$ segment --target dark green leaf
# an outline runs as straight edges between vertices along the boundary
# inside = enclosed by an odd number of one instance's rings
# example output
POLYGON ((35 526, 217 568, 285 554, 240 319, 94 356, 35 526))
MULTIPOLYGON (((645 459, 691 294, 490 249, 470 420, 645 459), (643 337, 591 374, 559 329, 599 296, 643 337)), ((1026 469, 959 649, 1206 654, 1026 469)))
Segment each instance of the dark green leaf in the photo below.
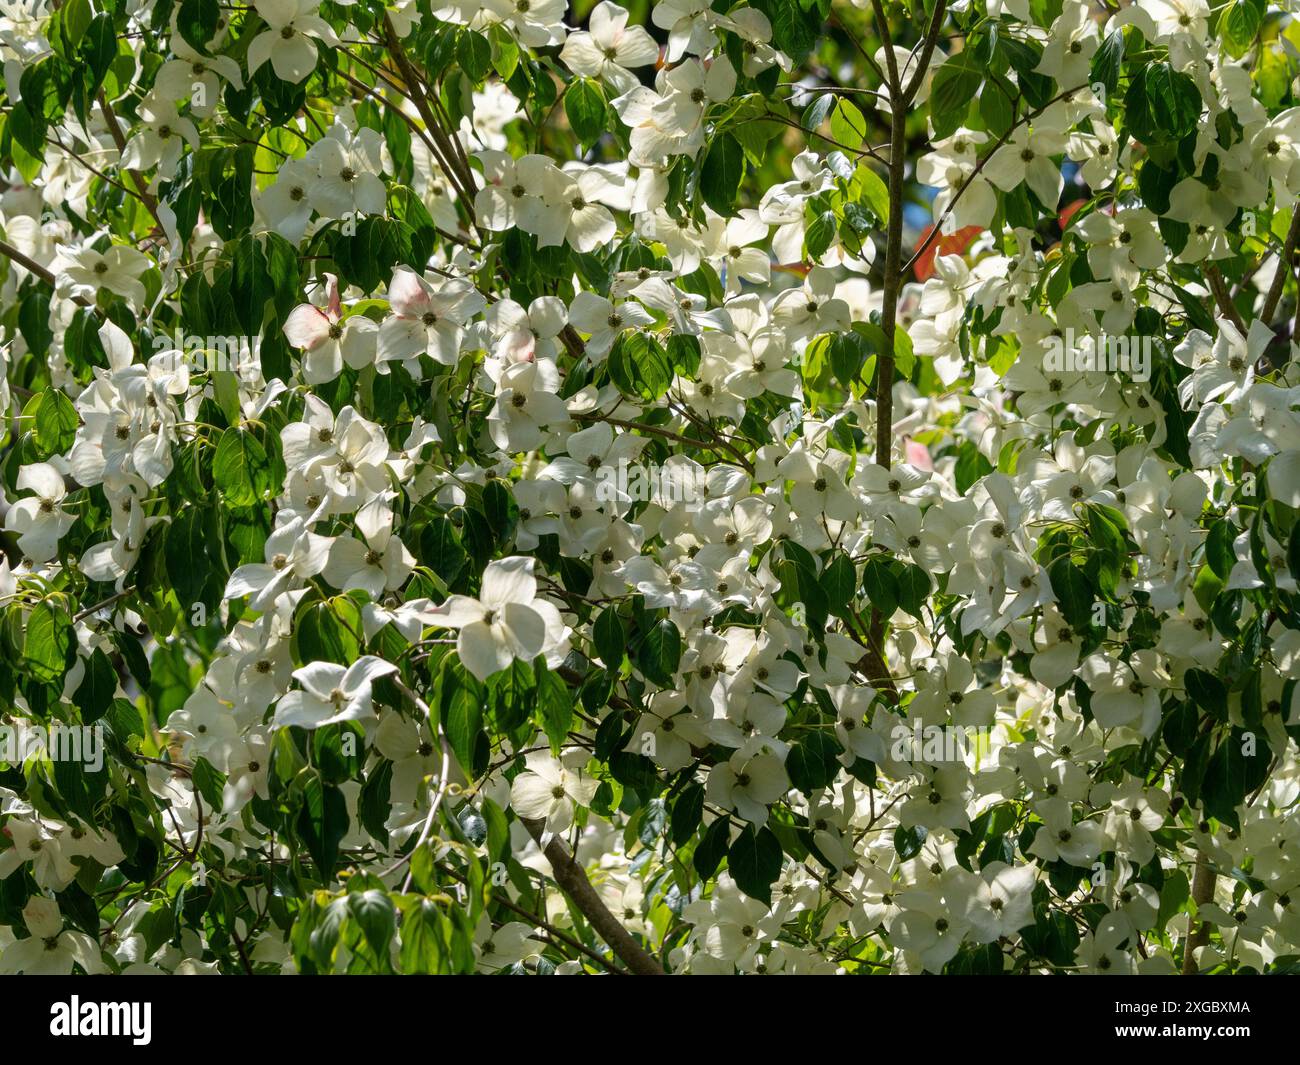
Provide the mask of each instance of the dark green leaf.
POLYGON ((734 213, 735 201, 744 173, 745 164, 743 147, 731 133, 724 133, 713 140, 705 155, 700 174, 700 193, 706 204, 720 215, 727 217, 734 213))
POLYGON ((738 886, 745 894, 766 904, 771 905, 771 886, 780 875, 783 855, 781 846, 775 835, 766 827, 757 828, 752 824, 747 826, 732 844, 728 851, 728 870, 738 886))
POLYGON ((597 83, 588 78, 579 78, 571 82, 564 96, 564 107, 570 126, 581 143, 587 145, 593 144, 609 128, 607 106, 601 89, 597 83))
POLYGON ((333 878, 333 872, 337 863, 339 844, 348 831, 349 823, 346 802, 339 788, 324 784, 318 776, 312 775, 304 786, 303 801, 297 825, 299 834, 317 866, 319 879, 322 884, 329 884, 333 878))
POLYGON ((841 767, 838 757, 842 750, 832 734, 826 730, 815 730, 808 733, 791 747, 786 763, 786 770, 794 787, 806 795, 816 790, 828 787, 838 774, 841 767))

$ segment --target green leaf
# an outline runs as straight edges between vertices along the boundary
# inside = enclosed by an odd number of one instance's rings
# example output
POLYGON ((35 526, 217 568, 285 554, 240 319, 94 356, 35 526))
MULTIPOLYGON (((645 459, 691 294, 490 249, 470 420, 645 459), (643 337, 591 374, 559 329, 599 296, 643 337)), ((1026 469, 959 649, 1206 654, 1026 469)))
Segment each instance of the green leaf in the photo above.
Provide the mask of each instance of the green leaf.
POLYGON ((360 615, 354 601, 344 595, 328 602, 316 600, 303 605, 296 614, 292 640, 295 661, 303 665, 316 661, 331 662, 342 665, 350 665, 361 653, 357 635, 361 632, 360 615))
POLYGON ((675 847, 682 847, 691 839, 701 822, 705 798, 704 785, 697 783, 686 787, 673 805, 670 821, 670 838, 675 847))
POLYGON ((1139 190, 1145 203, 1155 213, 1163 215, 1170 209, 1170 194, 1180 179, 1180 173, 1176 167, 1167 169, 1157 166, 1153 160, 1146 160, 1139 172, 1139 190))
POLYGON ((573 697, 568 685, 559 675, 546 668, 540 659, 535 666, 537 710, 544 730, 553 750, 558 756, 561 746, 566 742, 573 719, 573 697))
POLYGON ((1113 93, 1118 86, 1125 49, 1122 27, 1109 33, 1092 58, 1090 78, 1092 83, 1101 83, 1108 93, 1113 93))
POLYGON ((33 433, 37 445, 47 457, 64 453, 72 446, 79 423, 78 415, 72 402, 60 389, 49 387, 30 398, 22 414, 33 419, 33 433))
POLYGON ((439 674, 439 704, 442 724, 453 752, 461 765, 475 777, 487 766, 488 737, 483 729, 483 717, 486 698, 481 684, 457 662, 449 658, 439 674))
POLYGON ((842 97, 837 100, 835 109, 831 117, 831 131, 833 139, 842 145, 852 148, 860 148, 866 137, 868 129, 866 120, 860 110, 851 100, 842 97))
POLYGON ((946 137, 956 130, 979 91, 984 75, 984 70, 962 52, 951 57, 935 70, 932 79, 930 97, 931 115, 937 137, 946 137))
POLYGON ((386 892, 376 889, 370 889, 348 895, 350 914, 361 928, 365 939, 375 957, 387 968, 390 945, 396 933, 396 913, 394 905, 386 892))
POLYGON ((520 54, 518 44, 503 25, 498 24, 491 27, 490 37, 493 48, 493 67, 503 81, 509 81, 518 66, 520 54))
POLYGON ((236 241, 231 251, 231 266, 229 276, 229 293, 234 307, 236 320, 246 335, 257 335, 261 329, 268 303, 273 306, 276 320, 283 323, 296 304, 299 290, 299 269, 296 249, 278 234, 271 233, 258 237, 247 235, 236 241))
POLYGON ((621 620, 614 606, 609 606, 597 618, 593 627, 593 638, 597 655, 604 665, 612 671, 617 671, 623 660, 626 647, 626 634, 621 620))
POLYGON ((1097 566, 1097 581, 1099 589, 1108 597, 1114 597, 1118 580, 1127 558, 1127 549, 1122 534, 1100 509, 1089 506, 1087 516, 1089 533, 1096 550, 1094 556, 1097 566))
POLYGON ((771 886, 779 876, 782 868, 783 853, 779 842, 774 834, 766 827, 756 827, 751 824, 746 826, 728 850, 728 870, 743 893, 771 906, 771 886))
POLYGON ((890 212, 890 205, 888 189, 882 178, 866 164, 862 162, 855 170, 850 186, 850 195, 852 199, 864 202, 883 225, 888 223, 890 212))
POLYGON ((400 220, 371 216, 360 222, 351 235, 341 229, 330 232, 330 253, 336 262, 341 273, 364 292, 369 293, 390 280, 396 265, 403 264, 420 273, 425 267, 428 249, 417 237, 411 226, 400 220))
POLYGON ((906 861, 920 853, 921 848, 928 834, 924 827, 917 826, 908 828, 902 827, 895 830, 893 840, 896 852, 900 860, 906 861))
MULTIPOLYGON (((1206 561, 1212 571, 1222 580, 1227 580, 1236 561, 1236 556, 1234 548, 1235 530, 1227 521, 1219 520, 1211 528, 1206 540, 1206 561)), ((1292 543, 1295 544, 1295 537, 1293 533, 1292 543)))
POLYGON ((828 353, 831 369, 836 379, 846 388, 852 388, 854 384, 860 383, 867 360, 872 353, 871 346, 867 338, 857 331, 851 330, 846 332, 835 334, 830 343, 828 353))
POLYGON ((824 93, 816 97, 805 109, 801 118, 801 125, 808 133, 814 133, 825 121, 835 103, 834 93, 824 93))
POLYGON ((1085 632, 1091 625, 1091 614, 1094 597, 1092 588, 1085 573, 1066 556, 1058 559, 1049 566, 1048 575, 1059 609, 1071 627, 1085 632))
POLYGON ((1159 897, 1160 901, 1155 926, 1156 932, 1162 932, 1170 919, 1182 909, 1190 897, 1190 886, 1187 877, 1181 870, 1175 869, 1169 873, 1160 890, 1159 897))
POLYGON ((775 46, 796 64, 802 61, 814 47, 829 6, 824 10, 818 5, 812 3, 806 4, 792 0, 756 0, 750 5, 765 13, 772 27, 772 39, 775 46))
POLYGON ((564 107, 570 126, 582 144, 591 145, 609 129, 607 105, 600 86, 589 78, 579 78, 570 83, 564 97, 564 107))
POLYGON ((112 18, 106 13, 101 13, 93 19, 82 40, 80 53, 87 66, 88 76, 88 94, 93 97, 97 91, 117 54, 117 40, 112 18))
POLYGON ((818 632, 824 629, 829 610, 825 592, 821 587, 814 572, 807 566, 789 559, 782 559, 775 564, 774 571, 781 584, 777 600, 783 609, 789 610, 802 603, 809 629, 818 632))
POLYGON ((452 522, 436 516, 425 527, 420 536, 420 560, 429 567, 449 586, 453 584, 466 567, 469 557, 452 522))
POLYGON ((1226 50, 1235 58, 1243 56, 1252 44, 1260 29, 1265 11, 1265 5, 1257 0, 1236 0, 1221 11, 1217 26, 1217 33, 1224 41, 1227 46, 1226 50))
POLYGON ((33 607, 27 618, 22 647, 22 666, 37 679, 46 682, 62 679, 74 644, 72 620, 66 612, 48 601, 40 601, 33 607))
POLYGON ((1228 716, 1227 690, 1222 681, 1209 672, 1198 669, 1190 669, 1184 674, 1183 683, 1188 696, 1194 704, 1217 720, 1226 721, 1228 716))
POLYGON ((1056 91, 1054 79, 1035 71, 1043 55, 1042 47, 1035 43, 1020 40, 1003 34, 998 36, 996 48, 999 54, 1005 56, 1011 67, 1015 69, 1020 93, 1032 108, 1046 107, 1056 91))
POLYGON ((19 330, 32 353, 38 357, 46 356, 55 335, 49 324, 50 296, 48 292, 40 289, 28 291, 19 304, 18 315, 19 330))
POLYGON ((854 565, 846 555, 838 553, 823 570, 819 582, 825 593, 830 610, 834 611, 844 608, 853 598, 857 585, 857 577, 854 565))
POLYGON ((895 575, 898 589, 898 604, 906 613, 923 620, 923 609, 931 590, 931 580, 929 574, 916 565, 908 563, 896 563, 895 575))
POLYGON ((73 696, 73 701, 80 711, 82 723, 91 724, 103 716, 114 699, 119 679, 110 660, 101 649, 96 648, 86 661, 84 675, 73 696))
POLYGON ((449 938, 452 933, 438 904, 431 899, 420 897, 411 909, 404 910, 401 926, 401 945, 399 953, 399 965, 403 973, 433 975, 449 973, 449 938))
POLYGON ((523 660, 514 660, 510 666, 497 672, 486 682, 489 696, 487 720, 489 728, 495 733, 510 733, 528 720, 536 704, 536 687, 533 669, 523 660))
POLYGON ((383 759, 369 771, 358 795, 357 808, 358 818, 363 828, 373 837, 387 847, 389 836, 386 824, 391 812, 391 786, 393 771, 393 762, 383 759))
POLYGON ((673 380, 673 369, 665 350, 655 339, 643 332, 621 335, 612 348, 608 358, 608 367, 611 379, 624 394, 649 402, 659 399, 666 393, 673 380))
POLYGON ((78 47, 91 21, 93 14, 88 0, 67 0, 54 14, 46 30, 46 36, 54 50, 64 59, 70 61, 76 59, 78 47))
POLYGON ((790 748, 785 767, 794 787, 806 795, 829 786, 835 779, 841 767, 838 757, 842 749, 831 733, 823 728, 809 732, 790 748))
POLYGON ((702 881, 707 881, 711 879, 722 861, 728 855, 729 823, 727 818, 721 817, 711 823, 696 846, 693 857, 693 867, 702 881))
POLYGON ((1053 909, 1046 904, 1034 905, 1035 924, 1020 931, 1026 946, 1033 956, 1045 958, 1056 965, 1069 966, 1074 964, 1075 953, 1080 941, 1079 930, 1069 914, 1053 909))
POLYGON ((250 506, 260 502, 259 484, 265 480, 269 465, 268 457, 265 448, 252 432, 233 426, 224 431, 219 441, 213 463, 213 478, 217 488, 221 491, 227 502, 235 506, 250 506))
POLYGON ((176 27, 184 41, 201 54, 207 54, 207 43, 216 35, 218 22, 221 14, 218 0, 182 0, 177 13, 176 27))
POLYGON ((1240 825, 1237 809, 1267 778, 1272 755, 1265 734, 1261 732, 1249 732, 1234 727, 1215 750, 1208 763, 1200 791, 1200 797, 1206 813, 1239 831, 1240 825))
POLYGON ((654 625, 646 634, 637 653, 637 664, 640 671, 648 680, 662 687, 671 687, 681 658, 682 650, 682 638, 677 626, 670 620, 665 618, 654 625))
POLYGON ((198 599, 210 573, 208 550, 210 534, 210 512, 205 508, 187 507, 174 516, 166 531, 164 543, 164 559, 167 576, 182 606, 198 599))
POLYGON ((817 213, 805 228, 804 242, 808 258, 817 261, 821 259, 832 244, 837 234, 837 221, 835 213, 828 210, 817 213))
POLYGON ((478 33, 468 30, 462 33, 457 44, 457 58, 464 73, 475 83, 480 83, 492 68, 492 46, 488 39, 478 33))
POLYGON ((1184 702, 1177 705, 1168 715, 1162 727, 1162 737, 1172 753, 1179 757, 1185 757, 1196 738, 1199 725, 1199 715, 1195 706, 1189 702, 1184 702))
POLYGON ((877 554, 869 558, 864 568, 863 579, 863 590, 875 610, 884 619, 891 617, 898 608, 900 591, 897 576, 885 556, 877 554))
POLYGON ((503 861, 510 855, 510 830, 506 816, 500 807, 489 798, 484 797, 480 806, 480 812, 487 824, 486 853, 487 860, 492 862, 503 861))
POLYGON ((694 376, 698 371, 701 355, 701 347, 698 338, 685 334, 674 334, 668 338, 666 349, 670 364, 677 374, 684 376, 694 376))
POLYGON ((721 216, 728 217, 734 213, 735 202, 744 173, 745 165, 743 148, 737 139, 729 132, 715 138, 708 149, 701 167, 699 183, 700 193, 705 203, 721 216))
POLYGON ((498 479, 493 479, 483 488, 482 509, 494 542, 499 547, 504 547, 513 537, 518 518, 518 508, 504 484, 498 479))
POLYGON ((999 137, 1007 133, 1015 124, 1015 104, 1003 85, 1003 80, 990 77, 981 88, 979 100, 979 113, 989 132, 999 137))
POLYGON ((1132 133, 1141 141, 1148 144, 1181 140, 1196 128, 1200 120, 1203 104, 1200 92, 1192 78, 1176 70, 1167 62, 1158 62, 1142 69, 1132 80, 1125 97, 1126 116, 1132 133))
POLYGON ((344 794, 336 787, 324 784, 318 775, 312 774, 307 780, 303 790, 303 803, 297 823, 298 832, 317 867, 320 882, 327 885, 331 882, 337 861, 340 842, 347 833, 350 824, 344 794))
POLYGON ((967 441, 962 443, 958 450, 958 456, 954 471, 956 490, 963 495, 979 480, 994 471, 993 465, 974 444, 967 441))

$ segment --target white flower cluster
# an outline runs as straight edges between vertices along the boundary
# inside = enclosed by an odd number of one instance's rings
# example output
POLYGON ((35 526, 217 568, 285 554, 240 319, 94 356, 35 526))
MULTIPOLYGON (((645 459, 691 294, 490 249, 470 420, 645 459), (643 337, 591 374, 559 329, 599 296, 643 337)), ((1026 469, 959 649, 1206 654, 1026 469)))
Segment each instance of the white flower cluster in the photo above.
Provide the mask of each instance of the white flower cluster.
MULTIPOLYGON (((58 136, 114 160, 157 222, 147 243, 85 225, 104 189, 79 154, 59 156, 0 196, 6 242, 57 278, 38 364, 52 383, 31 413, 41 455, 18 443, 6 526, 23 561, 0 564, 0 595, 23 608, 94 585, 113 599, 70 615, 54 701, 79 708, 101 660, 165 619, 173 635, 146 641, 154 683, 109 667, 109 699, 134 715, 180 661, 182 696, 143 729, 110 792, 147 789, 172 853, 218 878, 241 862, 301 862, 268 818, 298 772, 328 781, 305 798, 339 819, 336 832, 303 835, 314 862, 331 849, 382 891, 406 892, 420 852, 550 872, 567 845, 623 928, 679 973, 938 972, 956 961, 995 970, 1172 973, 1182 964, 1261 970, 1300 951, 1300 794, 1296 513, 1300 508, 1300 347, 1271 322, 1293 265, 1280 253, 1300 189, 1300 107, 1278 108, 1215 38, 1204 3, 1140 0, 1113 13, 1073 0, 1037 27, 1026 3, 958 4, 962 29, 995 18, 1034 59, 998 76, 1021 92, 1037 78, 1057 87, 997 132, 961 124, 930 140, 914 168, 946 240, 920 282, 875 253, 886 211, 850 225, 882 179, 823 136, 778 124, 754 79, 796 70, 759 8, 663 0, 643 28, 606 0, 572 33, 561 0, 434 3, 440 27, 546 56, 561 86, 593 86, 607 105, 610 151, 561 160, 530 132, 564 103, 536 105, 497 67, 456 129, 393 92, 401 65, 369 77, 404 145, 361 114, 369 99, 287 119, 301 152, 261 146, 240 187, 250 232, 333 260, 273 324, 285 372, 252 355, 232 374, 193 372, 173 351, 146 356, 121 316, 82 317, 114 297, 149 326, 191 309, 189 277, 215 279, 235 242, 215 210, 179 233, 177 183, 218 133, 222 96, 270 76, 297 87, 366 33, 322 19, 313 0, 259 0, 242 73, 224 24, 200 51, 178 31, 129 122, 69 113, 58 136), (1121 131, 1096 62, 1135 32, 1197 96, 1195 130, 1155 155, 1121 131), (385 253, 378 238, 348 262, 337 249, 395 215, 399 184, 443 238, 422 262, 390 255, 378 297, 347 270, 385 253), (1154 376, 1059 368, 1048 354, 1068 329, 1081 336, 1159 333, 1154 376), (683 173, 704 190, 729 165, 758 174, 752 206, 683 208, 683 173), (156 588, 190 553, 223 556, 219 595, 156 588), (762 168, 730 119, 743 109, 793 146, 762 168), (900 729, 979 730, 974 749, 899 745, 900 729), (1074 187, 1085 204, 1046 242, 1042 225, 1074 187), (1189 906, 1188 887, 1200 867, 1234 873, 1189 906), (1218 271, 1247 255, 1262 260, 1232 293, 1218 271), (212 533, 165 502, 226 514, 212 533), (642 494, 611 471, 655 467, 642 494), (901 379, 883 396, 872 375, 887 358, 901 379), (510 720, 511 686, 527 681, 526 711, 510 720), (65 434, 53 423, 56 392, 71 414, 65 434), (398 417, 384 395, 417 396, 398 417)), ((216 971, 211 936, 194 927, 162 943, 150 931, 151 899, 124 905, 110 943, 64 928, 52 899, 86 868, 131 862, 120 827, 24 794, 0 775, 0 876, 32 880, 23 936, 0 911, 0 970, 216 971)), ((874 122, 902 105, 889 80, 915 80, 920 109, 970 74, 965 52, 898 48, 869 58, 874 122)), ((556 965, 555 940, 500 910, 473 918, 473 962, 482 972, 556 965)), ((250 921, 241 949, 259 966, 297 966, 288 922, 250 921)), ((49 45, 15 22, 1 36, 10 83, 49 45)), ((370 41, 391 52, 417 31, 415 5, 400 5, 370 41)), ((573 926, 563 894, 546 894, 547 930, 573 926)), ((3 289, 6 305, 40 275, 17 263, 3 289)), ((812 101, 829 74, 811 64, 797 87, 812 101)), ((16 367, 39 331, 24 323, 6 363, 16 367)), ((16 716, 50 710, 10 685, 16 716)), ((233 887, 265 914, 262 883, 233 887)), ((491 880, 507 902, 525 877, 491 880)))

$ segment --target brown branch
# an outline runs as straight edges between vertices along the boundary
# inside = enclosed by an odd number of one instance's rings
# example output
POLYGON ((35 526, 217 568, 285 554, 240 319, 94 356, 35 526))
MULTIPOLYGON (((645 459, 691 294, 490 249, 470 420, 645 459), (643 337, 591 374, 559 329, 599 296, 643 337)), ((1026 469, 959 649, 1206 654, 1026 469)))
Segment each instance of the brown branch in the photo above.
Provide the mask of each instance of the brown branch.
MULTIPOLYGON (((582 954, 601 966, 614 975, 628 975, 626 971, 619 968, 596 952, 537 915, 517 904, 502 894, 492 892, 491 897, 493 902, 537 925, 546 931, 553 939, 552 945, 558 948, 563 945, 582 954)), ((443 863, 437 863, 437 868, 468 887, 470 883, 469 879, 450 866, 443 863)))
MULTIPOLYGON (((1196 905, 1199 914, 1200 908, 1211 901, 1215 890, 1217 877, 1203 851, 1198 853, 1191 891, 1191 899, 1196 905)), ((1189 916, 1189 935, 1185 943, 1182 970, 1182 975, 1191 975, 1199 972, 1194 952, 1209 942, 1210 924, 1202 920, 1194 929, 1189 916)))
MULTIPOLYGON (((920 88, 945 16, 947 0, 939 0, 923 42, 918 67, 905 88, 898 68, 887 19, 880 0, 872 0, 872 9, 878 32, 884 46, 888 75, 890 103, 890 148, 888 168, 889 217, 887 225, 881 324, 885 347, 878 355, 873 389, 876 401, 875 463, 886 469, 890 469, 894 442, 892 390, 894 382, 898 300, 905 268, 902 263, 902 240, 906 151, 906 118, 909 105, 920 88)), ((889 671, 884 652, 886 617, 872 605, 867 631, 867 652, 862 662, 897 703, 898 693, 889 671)))
POLYGON ((858 611, 854 610, 853 615, 863 630, 864 638, 859 638, 852 626, 846 626, 846 631, 864 650, 864 654, 854 667, 859 673, 864 675, 868 683, 889 694, 894 705, 898 705, 900 698, 896 684, 888 666, 881 644, 883 637, 883 622, 874 606, 870 611, 871 623, 863 619, 858 611))
MULTIPOLYGON (((0 240, 0 253, 14 262, 28 270, 31 274, 55 289, 57 280, 50 270, 26 255, 5 241, 0 240)), ((73 301, 84 307, 97 310, 93 302, 79 295, 72 297, 73 301)))
POLYGON ((385 15, 384 26, 387 48, 411 94, 411 98, 426 126, 430 135, 438 146, 438 159, 448 177, 459 193, 471 222, 476 223, 473 201, 475 183, 471 172, 460 167, 460 160, 440 122, 434 113, 422 88, 423 80, 408 58, 389 17, 385 15))
POLYGON ((897 58, 894 53, 891 33, 881 0, 872 0, 872 7, 878 35, 881 39, 885 56, 891 102, 891 111, 905 109, 903 97, 903 88, 897 65, 897 58))
MULTIPOLYGON (((161 232, 165 237, 166 229, 159 216, 156 197, 150 192, 142 175, 137 170, 130 169, 126 170, 136 186, 140 199, 147 209, 161 232)), ((98 100, 111 136, 118 149, 120 155, 126 155, 126 142, 112 107, 102 87, 98 95, 98 100)))
POLYGON ((395 106, 372 87, 368 86, 345 71, 339 70, 339 75, 351 85, 373 99, 382 106, 389 109, 401 119, 421 140, 436 158, 438 153, 427 133, 399 106, 395 106))
POLYGON ((135 587, 131 586, 103 600, 81 610, 74 617, 74 622, 79 622, 94 613, 111 605, 135 592, 135 587))
POLYGON ((614 418, 596 413, 574 413, 574 419, 580 421, 602 421, 608 424, 653 435, 676 442, 703 449, 713 450, 712 444, 708 441, 696 439, 656 426, 614 418))
POLYGON ((884 349, 877 358, 874 388, 876 399, 876 464, 888 469, 891 464, 893 441, 892 416, 892 388, 894 379, 897 321, 897 306, 902 274, 901 262, 905 152, 904 148, 906 110, 901 106, 893 106, 891 114, 891 143, 888 186, 890 209, 886 239, 886 254, 881 326, 884 337, 884 349))
POLYGON ((1292 260, 1300 235, 1300 203, 1293 212, 1293 218, 1286 237, 1280 261, 1269 289, 1260 316, 1261 320, 1268 324, 1277 307, 1283 292, 1285 282, 1291 271, 1292 260))
POLYGON ((228 931, 231 937, 236 946, 241 966, 244 970, 245 974, 250 975, 254 975, 254 970, 246 950, 245 941, 239 937, 233 927, 228 931))
POLYGON ((1217 266, 1210 265, 1205 270, 1205 276, 1210 289, 1220 310, 1244 336, 1248 329, 1234 304, 1222 275, 1217 266))
POLYGON ((57 283, 53 274, 45 267, 3 240, 0 240, 0 253, 22 266, 35 276, 52 287, 57 283))
MULTIPOLYGON (((665 975, 664 969, 645 949, 641 947, 609 911, 562 840, 554 836, 543 848, 543 852, 550 864, 555 881, 613 951, 628 967, 633 975, 665 975)), ((540 847, 542 843, 544 822, 521 818, 522 823, 540 847)))
POLYGON ((903 105, 906 109, 911 104, 921 87, 946 14, 946 0, 938 0, 928 31, 922 45, 918 66, 904 92, 903 105))

